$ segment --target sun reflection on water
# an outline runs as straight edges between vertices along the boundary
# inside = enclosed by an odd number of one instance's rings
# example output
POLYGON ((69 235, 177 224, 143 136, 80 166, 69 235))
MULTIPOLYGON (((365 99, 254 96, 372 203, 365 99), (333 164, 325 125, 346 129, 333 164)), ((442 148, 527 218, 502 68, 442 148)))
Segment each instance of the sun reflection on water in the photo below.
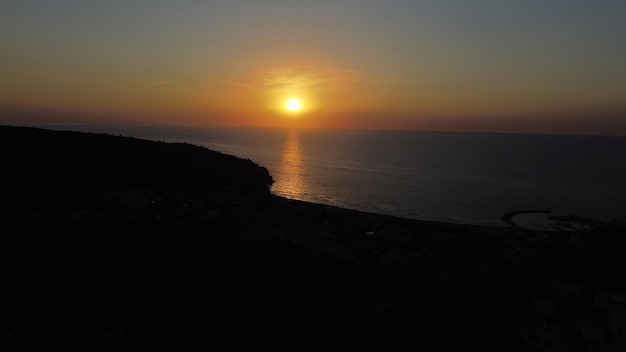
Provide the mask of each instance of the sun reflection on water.
POLYGON ((282 153, 279 175, 272 188, 273 192, 278 195, 295 199, 301 199, 305 196, 307 189, 303 176, 304 172, 304 167, 303 156, 300 150, 298 130, 288 130, 285 145, 282 153))

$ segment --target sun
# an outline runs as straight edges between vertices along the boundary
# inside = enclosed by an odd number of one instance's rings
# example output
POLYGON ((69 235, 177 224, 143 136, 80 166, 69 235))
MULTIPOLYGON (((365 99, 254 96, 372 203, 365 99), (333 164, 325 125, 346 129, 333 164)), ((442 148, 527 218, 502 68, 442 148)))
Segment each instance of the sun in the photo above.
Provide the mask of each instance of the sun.
POLYGON ((291 98, 286 102, 285 107, 287 110, 295 112, 300 110, 302 109, 302 105, 300 101, 299 100, 295 98, 291 98))

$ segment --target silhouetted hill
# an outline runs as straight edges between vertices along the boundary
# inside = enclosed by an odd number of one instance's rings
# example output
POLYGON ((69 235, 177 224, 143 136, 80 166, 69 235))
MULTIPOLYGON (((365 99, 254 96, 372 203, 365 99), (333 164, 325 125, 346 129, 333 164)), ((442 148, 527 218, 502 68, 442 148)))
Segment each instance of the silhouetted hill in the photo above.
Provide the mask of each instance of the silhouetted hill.
POLYGON ((247 194, 267 195, 273 181, 267 170, 249 161, 196 146, 182 143, 170 144, 110 135, 55 131, 31 128, 0 126, 0 147, 3 151, 4 181, 12 185, 11 190, 23 192, 33 189, 46 191, 106 187, 120 187, 149 188, 206 193, 239 190, 247 194))

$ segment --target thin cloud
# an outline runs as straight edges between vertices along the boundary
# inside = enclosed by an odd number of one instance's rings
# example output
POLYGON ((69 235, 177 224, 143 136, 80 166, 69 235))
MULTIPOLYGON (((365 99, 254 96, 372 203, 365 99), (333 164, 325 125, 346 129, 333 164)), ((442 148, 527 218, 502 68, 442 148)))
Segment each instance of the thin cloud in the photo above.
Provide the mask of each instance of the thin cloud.
POLYGON ((254 73, 249 82, 238 82, 238 85, 260 90, 303 89, 336 90, 343 90, 352 88, 360 84, 365 81, 366 76, 365 72, 352 69, 326 67, 308 66, 284 66, 271 68, 254 73))

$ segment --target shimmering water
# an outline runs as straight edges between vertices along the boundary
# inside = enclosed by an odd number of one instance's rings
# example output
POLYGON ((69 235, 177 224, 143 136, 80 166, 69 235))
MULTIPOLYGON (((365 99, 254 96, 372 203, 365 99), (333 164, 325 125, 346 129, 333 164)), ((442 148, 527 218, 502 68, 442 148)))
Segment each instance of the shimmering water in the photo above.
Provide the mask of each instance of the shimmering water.
POLYGON ((421 219, 491 225, 502 224, 500 217, 509 210, 546 209, 562 215, 577 215, 603 221, 626 216, 626 137, 598 137, 459 133, 320 130, 293 130, 238 128, 200 129, 170 128, 107 128, 86 128, 82 129, 167 141, 184 141, 252 160, 268 168, 276 181, 272 189, 274 193, 285 197, 361 210, 421 219))

